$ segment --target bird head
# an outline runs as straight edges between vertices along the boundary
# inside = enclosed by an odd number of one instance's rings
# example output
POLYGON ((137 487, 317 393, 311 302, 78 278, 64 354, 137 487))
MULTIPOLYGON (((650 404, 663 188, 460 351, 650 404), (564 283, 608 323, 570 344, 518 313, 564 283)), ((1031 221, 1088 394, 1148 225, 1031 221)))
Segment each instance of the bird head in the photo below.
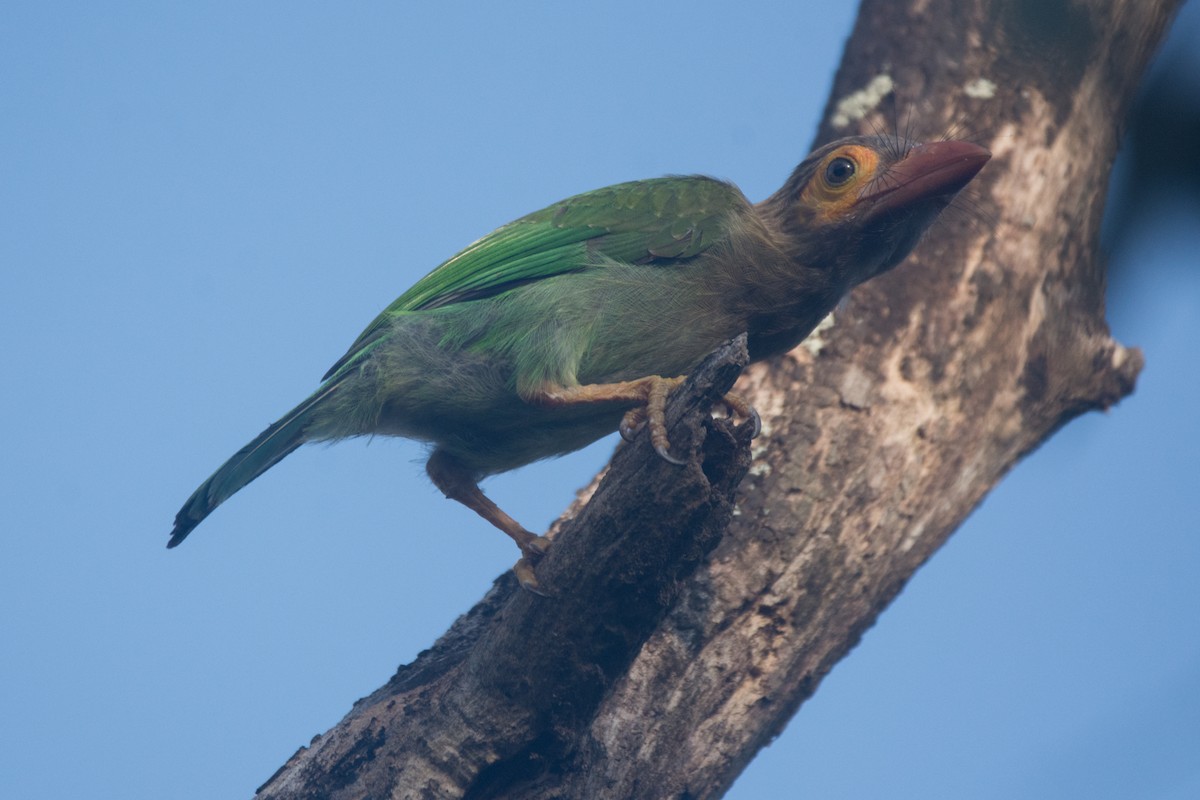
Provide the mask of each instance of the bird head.
POLYGON ((986 149, 966 141, 943 141, 921 144, 890 136, 865 136, 840 139, 814 151, 796 169, 782 188, 759 206, 773 218, 784 235, 791 255, 807 267, 829 272, 828 279, 847 290, 896 266, 914 247, 927 227, 992 156, 986 149))

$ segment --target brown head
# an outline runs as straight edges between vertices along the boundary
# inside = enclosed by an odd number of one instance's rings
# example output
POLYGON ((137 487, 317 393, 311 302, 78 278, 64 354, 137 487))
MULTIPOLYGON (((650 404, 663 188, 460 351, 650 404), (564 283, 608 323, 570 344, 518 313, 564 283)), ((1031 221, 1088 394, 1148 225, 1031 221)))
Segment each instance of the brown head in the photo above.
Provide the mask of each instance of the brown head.
POLYGON ((817 149, 798 166, 781 189, 759 205, 759 211, 774 222, 786 238, 792 258, 807 267, 830 271, 832 282, 846 290, 896 266, 912 250, 928 226, 991 157, 988 150, 966 141, 943 141, 921 144, 890 136, 865 136, 841 139, 817 149))

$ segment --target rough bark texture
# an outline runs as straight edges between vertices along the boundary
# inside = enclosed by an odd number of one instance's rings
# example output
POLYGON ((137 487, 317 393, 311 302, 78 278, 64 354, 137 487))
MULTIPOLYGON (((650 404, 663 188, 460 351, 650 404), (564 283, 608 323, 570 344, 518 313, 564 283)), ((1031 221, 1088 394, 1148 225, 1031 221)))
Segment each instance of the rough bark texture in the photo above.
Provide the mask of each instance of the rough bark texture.
POLYGON ((757 751, 774 736, 909 579, 1014 463, 1077 414, 1111 405, 1132 390, 1142 357, 1111 340, 1104 319, 1104 270, 1096 247, 1108 176, 1133 90, 1178 3, 1174 0, 865 1, 837 77, 819 140, 919 119, 918 134, 937 135, 964 123, 995 155, 968 193, 966 213, 944 215, 907 265, 857 290, 830 327, 781 360, 750 367, 742 381, 765 422, 749 467, 747 427, 711 420, 705 410, 734 378, 745 356, 735 343, 721 351, 671 403, 672 441, 692 458, 682 469, 659 460, 644 439, 620 450, 586 507, 559 528, 556 547, 539 568, 539 580, 558 596, 550 601, 517 591, 507 575, 434 646, 291 759, 259 792, 260 798, 719 798, 757 751))

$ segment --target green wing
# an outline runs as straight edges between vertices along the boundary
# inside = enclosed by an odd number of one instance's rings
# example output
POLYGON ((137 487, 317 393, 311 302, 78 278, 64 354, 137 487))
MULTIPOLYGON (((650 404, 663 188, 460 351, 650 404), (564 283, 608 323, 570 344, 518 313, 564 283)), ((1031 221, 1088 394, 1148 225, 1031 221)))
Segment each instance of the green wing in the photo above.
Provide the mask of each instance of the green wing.
POLYGON ((666 266, 689 260, 710 247, 724 235, 729 212, 748 203, 733 185, 698 175, 629 182, 574 196, 506 225, 485 236, 434 269, 391 304, 364 331, 347 352, 325 375, 325 380, 367 353, 388 328, 387 323, 393 316, 493 296, 526 283, 596 265, 599 256, 626 263, 666 266))

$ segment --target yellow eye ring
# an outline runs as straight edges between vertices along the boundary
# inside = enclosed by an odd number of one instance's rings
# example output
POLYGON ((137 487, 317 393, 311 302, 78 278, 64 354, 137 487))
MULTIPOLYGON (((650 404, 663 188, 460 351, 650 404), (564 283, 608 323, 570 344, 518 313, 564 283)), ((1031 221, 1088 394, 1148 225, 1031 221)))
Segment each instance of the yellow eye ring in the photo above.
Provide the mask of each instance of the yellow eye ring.
POLYGON ((828 154, 801 194, 801 206, 809 210, 817 221, 832 221, 851 211, 857 201, 860 191, 878 172, 881 166, 881 156, 872 147, 856 144, 846 144, 828 154))

